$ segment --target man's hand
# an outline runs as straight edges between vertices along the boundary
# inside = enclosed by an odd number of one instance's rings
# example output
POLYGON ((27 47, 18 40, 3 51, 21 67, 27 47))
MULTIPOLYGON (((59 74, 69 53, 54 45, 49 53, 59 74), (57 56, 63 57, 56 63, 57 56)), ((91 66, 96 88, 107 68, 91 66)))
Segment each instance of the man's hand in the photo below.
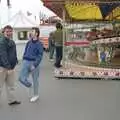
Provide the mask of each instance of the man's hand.
POLYGON ((8 70, 8 74, 10 74, 16 70, 8 70))

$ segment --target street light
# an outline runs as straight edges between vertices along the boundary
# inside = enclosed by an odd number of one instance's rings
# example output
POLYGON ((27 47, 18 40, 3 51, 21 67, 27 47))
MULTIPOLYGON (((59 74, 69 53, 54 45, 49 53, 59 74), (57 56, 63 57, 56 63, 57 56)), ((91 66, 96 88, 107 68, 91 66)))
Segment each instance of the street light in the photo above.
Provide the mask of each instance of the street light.
POLYGON ((9 21, 11 14, 11 10, 10 12, 11 6, 10 0, 7 0, 8 13, 8 21, 9 21))

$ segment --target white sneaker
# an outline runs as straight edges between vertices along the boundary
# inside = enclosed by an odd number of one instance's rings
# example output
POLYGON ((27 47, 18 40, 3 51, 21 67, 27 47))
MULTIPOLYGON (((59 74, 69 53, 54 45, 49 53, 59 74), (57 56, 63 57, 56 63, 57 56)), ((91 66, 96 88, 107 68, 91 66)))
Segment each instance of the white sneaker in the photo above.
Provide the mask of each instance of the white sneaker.
POLYGON ((37 96, 32 97, 30 100, 30 102, 36 102, 39 98, 38 94, 37 96))
POLYGON ((53 60, 55 59, 50 59, 51 62, 55 61, 53 60))

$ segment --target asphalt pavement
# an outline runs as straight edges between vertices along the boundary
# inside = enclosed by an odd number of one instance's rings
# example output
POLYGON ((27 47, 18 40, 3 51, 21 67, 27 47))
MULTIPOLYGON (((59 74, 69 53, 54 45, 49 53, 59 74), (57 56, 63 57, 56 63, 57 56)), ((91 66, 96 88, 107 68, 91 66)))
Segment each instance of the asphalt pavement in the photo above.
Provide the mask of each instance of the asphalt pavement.
MULTIPOLYGON (((5 88, 2 95, 2 97, 0 100, 0 120, 120 120, 120 82, 118 81, 110 81, 88 80, 73 80, 75 79, 69 80, 71 79, 59 80, 54 78, 54 70, 53 63, 48 60, 48 57, 46 53, 41 64, 40 77, 40 99, 35 103, 31 103, 29 102, 29 98, 30 94, 28 89, 24 87, 18 82, 17 83, 17 88, 16 93, 17 99, 21 101, 23 103, 20 105, 16 106, 12 106, 12 107, 7 104, 6 94, 5 93, 5 88)), ((20 68, 20 64, 18 67, 17 65, 17 78, 19 73, 20 68)))

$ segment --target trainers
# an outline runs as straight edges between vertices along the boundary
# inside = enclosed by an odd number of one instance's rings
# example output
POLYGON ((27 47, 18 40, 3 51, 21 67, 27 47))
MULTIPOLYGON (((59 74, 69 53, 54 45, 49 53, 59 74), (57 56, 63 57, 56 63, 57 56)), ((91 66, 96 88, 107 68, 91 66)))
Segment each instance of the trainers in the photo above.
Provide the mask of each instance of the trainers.
POLYGON ((19 82, 20 80, 20 84, 21 82, 25 87, 29 87, 28 88, 32 86, 32 84, 27 80, 24 81, 20 79, 19 82))
POLYGON ((38 94, 37 96, 32 97, 30 100, 30 102, 36 102, 39 98, 38 94))
POLYGON ((50 59, 51 62, 55 61, 53 60, 55 59, 50 59))
POLYGON ((18 101, 14 101, 7 104, 11 105, 10 106, 14 105, 18 105, 22 103, 18 101))
POLYGON ((61 65, 54 64, 55 67, 57 68, 61 68, 63 66, 61 65))

